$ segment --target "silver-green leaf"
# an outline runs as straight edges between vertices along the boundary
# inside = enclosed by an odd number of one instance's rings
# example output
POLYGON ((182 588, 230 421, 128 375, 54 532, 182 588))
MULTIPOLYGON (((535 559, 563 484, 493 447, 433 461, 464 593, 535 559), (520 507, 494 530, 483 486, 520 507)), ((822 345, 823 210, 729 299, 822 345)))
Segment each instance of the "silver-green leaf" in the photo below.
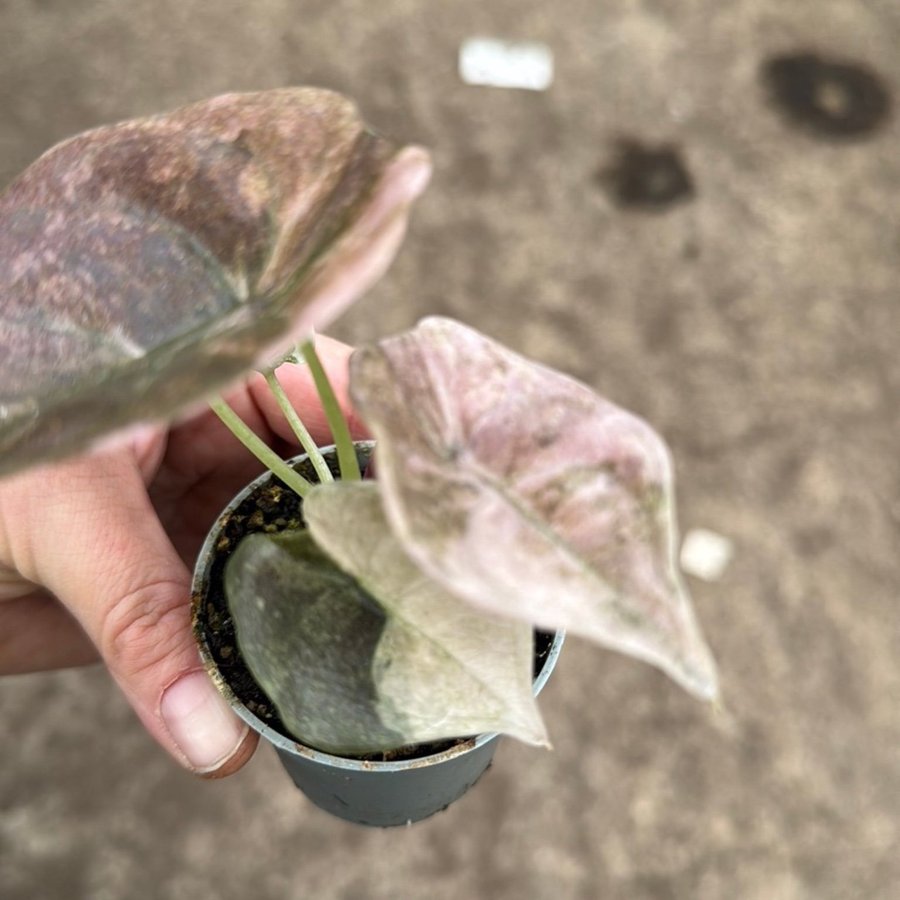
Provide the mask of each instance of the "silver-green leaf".
POLYGON ((567 376, 527 360, 473 330, 450 320, 430 317, 409 332, 356 351, 351 361, 351 394, 356 407, 376 438, 378 473, 388 519, 401 544, 421 568, 450 591, 484 610, 522 619, 548 629, 563 628, 656 665, 697 696, 712 699, 719 693, 716 666, 702 635, 675 561, 676 533, 671 462, 664 442, 646 423, 567 376))
POLYGON ((546 733, 532 693, 533 639, 527 623, 485 616, 451 595, 419 571, 393 537, 385 520, 376 482, 337 482, 316 487, 304 501, 304 514, 315 542, 306 533, 247 537, 227 566, 226 588, 243 656, 293 734, 310 745, 337 753, 365 753, 488 731, 502 731, 534 744, 547 744, 546 733))
POLYGON ((225 591, 243 661, 272 701, 286 726, 298 740, 318 749, 339 754, 365 753, 403 745, 403 737, 386 726, 378 715, 372 663, 386 623, 385 613, 354 580, 341 571, 316 545, 307 531, 271 535, 256 533, 244 539, 226 565, 225 591))

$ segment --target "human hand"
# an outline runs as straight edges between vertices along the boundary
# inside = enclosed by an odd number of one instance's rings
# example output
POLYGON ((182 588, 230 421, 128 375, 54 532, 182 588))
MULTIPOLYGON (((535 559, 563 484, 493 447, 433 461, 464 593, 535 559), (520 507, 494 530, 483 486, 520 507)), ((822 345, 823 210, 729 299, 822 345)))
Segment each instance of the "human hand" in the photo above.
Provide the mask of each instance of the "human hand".
MULTIPOLYGON (((204 671, 190 628, 190 571, 208 529, 232 496, 260 472, 260 465, 208 409, 179 424, 143 429, 124 444, 0 480, 0 675, 51 670, 103 660, 150 734, 187 769, 210 778, 232 774, 252 756, 257 736, 233 714, 204 671)), ((260 374, 225 397, 247 424, 284 457, 298 453, 296 441, 260 374)), ((279 379, 317 443, 330 443, 330 433, 308 370, 300 365, 279 368, 279 379)), ((347 393, 349 347, 320 336, 315 344, 356 438, 366 434, 350 408, 347 393)))

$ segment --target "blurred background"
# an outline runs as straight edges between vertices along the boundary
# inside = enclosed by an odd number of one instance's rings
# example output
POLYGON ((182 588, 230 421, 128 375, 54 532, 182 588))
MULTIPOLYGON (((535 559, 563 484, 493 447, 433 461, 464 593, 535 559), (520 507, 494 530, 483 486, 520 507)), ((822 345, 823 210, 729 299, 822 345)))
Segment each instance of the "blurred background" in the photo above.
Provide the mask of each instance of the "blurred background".
POLYGON ((150 740, 100 668, 0 680, 0 896, 6 900, 197 898, 372 898, 623 898, 627 900, 841 900, 900 897, 900 364, 900 130, 894 110, 900 90, 900 8, 895 0, 606 0, 460 0, 456 2, 333 0, 1 0, 0 10, 0 185, 51 144, 96 124, 157 112, 220 92, 312 83, 352 94, 379 131, 432 147, 437 172, 389 276, 331 330, 353 343, 404 329, 429 312, 453 316, 578 377, 650 420, 670 441, 678 470, 681 530, 709 529, 731 542, 732 562, 710 581, 690 579, 699 615, 719 661, 730 718, 717 718, 652 668, 571 639, 541 702, 556 748, 546 753, 505 741, 484 781, 448 811, 408 829, 368 830, 329 818, 293 790, 270 748, 225 783, 203 783, 183 774, 150 740), (456 71, 460 44, 476 35, 544 43, 556 58, 554 83, 543 92, 466 85, 456 71))

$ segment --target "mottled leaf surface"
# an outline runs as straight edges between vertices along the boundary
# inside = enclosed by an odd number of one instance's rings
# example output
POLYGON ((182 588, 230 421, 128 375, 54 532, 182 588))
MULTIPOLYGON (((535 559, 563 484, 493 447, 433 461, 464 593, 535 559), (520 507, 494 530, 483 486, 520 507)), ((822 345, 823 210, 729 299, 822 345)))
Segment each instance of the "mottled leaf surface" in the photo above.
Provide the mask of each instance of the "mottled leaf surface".
POLYGON ((402 736, 384 725, 378 714, 372 664, 387 618, 371 597, 320 550, 307 531, 271 535, 253 534, 244 539, 228 562, 225 577, 226 594, 242 656, 253 676, 275 705, 283 721, 296 738, 313 747, 333 753, 361 753, 403 745, 402 736))
POLYGON ((386 519, 377 481, 334 482, 317 486, 304 501, 304 517, 317 543, 376 599, 389 617, 375 657, 374 670, 382 720, 416 741, 493 731, 503 731, 531 744, 547 744, 546 733, 533 694, 533 629, 529 623, 484 615, 441 587, 414 564, 394 536, 386 519))
POLYGON ((563 628, 657 665, 694 694, 707 699, 718 695, 716 667, 701 633, 675 562, 676 534, 671 463, 664 442, 645 422, 607 401, 576 380, 525 359, 471 329, 449 320, 431 317, 411 331, 355 352, 351 360, 351 391, 354 403, 376 438, 378 473, 388 518, 399 540, 421 568, 451 591, 479 607, 550 629, 563 628))
POLYGON ((306 87, 226 95, 163 115, 96 129, 57 145, 29 167, 0 195, 0 475, 78 449, 100 436, 134 422, 167 419, 317 327, 323 327, 385 270, 402 236, 408 206, 428 181, 428 156, 416 147, 398 151, 364 125, 351 101, 335 93, 306 87))
POLYGON ((545 732, 532 693, 532 630, 527 624, 486 618, 438 587, 411 563, 388 531, 375 484, 338 482, 316 488, 304 502, 304 512, 322 543, 337 550, 338 568, 307 532, 246 538, 226 570, 226 589, 243 657, 290 730, 306 744, 337 753, 363 753, 486 731, 506 731, 533 743, 546 743, 545 732))

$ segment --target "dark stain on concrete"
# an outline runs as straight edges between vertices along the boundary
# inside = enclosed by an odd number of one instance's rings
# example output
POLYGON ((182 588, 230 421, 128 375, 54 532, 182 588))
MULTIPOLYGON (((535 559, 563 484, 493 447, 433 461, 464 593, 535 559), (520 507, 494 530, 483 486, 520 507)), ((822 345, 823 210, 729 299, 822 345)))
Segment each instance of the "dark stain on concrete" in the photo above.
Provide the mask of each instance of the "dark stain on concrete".
POLYGON ((693 179, 683 160, 679 149, 673 144, 650 146, 626 137, 618 142, 616 156, 611 165, 604 168, 597 175, 598 182, 605 187, 614 203, 620 207, 653 212, 665 211, 674 205, 690 200, 695 194, 693 179))
POLYGON ((878 130, 890 117, 892 103, 890 93, 881 78, 869 66, 844 60, 828 59, 811 52, 798 52, 769 58, 761 67, 761 78, 771 103, 789 123, 825 140, 840 140, 864 138, 878 130))

